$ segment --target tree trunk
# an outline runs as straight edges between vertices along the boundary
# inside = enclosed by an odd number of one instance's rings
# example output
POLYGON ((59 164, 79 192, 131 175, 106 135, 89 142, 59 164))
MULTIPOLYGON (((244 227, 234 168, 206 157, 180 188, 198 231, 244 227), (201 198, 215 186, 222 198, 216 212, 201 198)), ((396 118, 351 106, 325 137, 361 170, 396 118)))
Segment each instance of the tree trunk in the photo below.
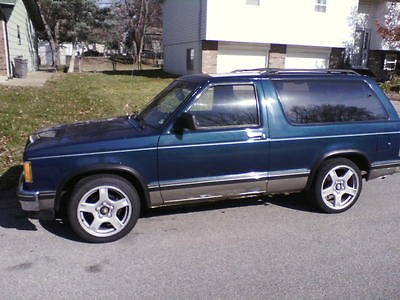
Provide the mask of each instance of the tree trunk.
POLYGON ((54 33, 55 33, 54 41, 55 43, 55 59, 57 67, 59 64, 60 66, 60 32, 61 20, 57 20, 55 27, 54 33))
POLYGON ((135 43, 137 56, 137 62, 136 60, 137 65, 137 69, 140 70, 142 70, 142 46, 140 42, 139 43, 135 43))
POLYGON ((76 44, 75 42, 73 43, 72 44, 72 55, 70 61, 69 70, 68 68, 68 73, 74 73, 75 63, 76 44))
POLYGON ((57 47, 57 46, 53 39, 49 39, 49 43, 51 48, 52 56, 52 66, 56 68, 56 71, 59 64, 57 57, 58 58, 57 52, 58 54, 57 47))
POLYGON ((134 53, 132 53, 132 60, 133 64, 132 65, 131 76, 133 76, 135 71, 135 58, 136 58, 134 53))
POLYGON ((42 20, 45 27, 45 29, 51 49, 52 53, 52 65, 57 68, 59 61, 57 57, 59 57, 58 52, 58 46, 55 40, 48 22, 47 21, 46 14, 42 5, 40 1, 41 0, 37 0, 36 2, 39 9, 40 15, 42 20))
POLYGON ((142 54, 144 46, 144 37, 146 30, 148 20, 149 0, 142 0, 141 3, 141 8, 140 12, 139 21, 135 35, 135 42, 137 57, 137 64, 138 70, 142 70, 142 54))

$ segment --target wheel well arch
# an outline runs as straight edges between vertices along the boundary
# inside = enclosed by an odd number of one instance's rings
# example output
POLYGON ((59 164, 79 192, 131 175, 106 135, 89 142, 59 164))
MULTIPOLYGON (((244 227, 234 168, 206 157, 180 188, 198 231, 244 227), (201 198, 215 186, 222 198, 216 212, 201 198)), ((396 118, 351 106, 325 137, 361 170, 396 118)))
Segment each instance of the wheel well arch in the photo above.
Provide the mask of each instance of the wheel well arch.
POLYGON ((123 178, 130 182, 138 192, 142 208, 149 207, 150 203, 150 199, 148 191, 146 186, 142 177, 139 173, 132 169, 127 167, 110 165, 102 165, 85 169, 78 172, 69 177, 62 183, 58 189, 56 194, 56 198, 55 209, 56 213, 60 212, 65 211, 68 201, 73 189, 78 182, 82 179, 89 176, 94 175, 106 175, 108 174, 118 176, 123 178))
POLYGON ((370 171, 371 166, 366 154, 362 152, 356 151, 345 151, 343 152, 338 152, 330 153, 326 155, 318 161, 312 169, 309 176, 306 188, 308 190, 310 189, 319 170, 324 163, 328 160, 339 158, 345 158, 351 161, 358 166, 361 172, 363 178, 367 178, 370 171))

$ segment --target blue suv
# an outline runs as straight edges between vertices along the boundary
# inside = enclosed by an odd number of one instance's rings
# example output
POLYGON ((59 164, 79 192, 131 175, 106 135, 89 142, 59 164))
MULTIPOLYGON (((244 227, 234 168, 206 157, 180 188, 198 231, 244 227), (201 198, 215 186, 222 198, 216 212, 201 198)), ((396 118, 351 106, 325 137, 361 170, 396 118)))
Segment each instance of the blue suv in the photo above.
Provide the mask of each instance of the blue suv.
POLYGON ((139 115, 61 125, 36 132, 29 137, 24 154, 24 171, 18 190, 19 199, 23 210, 36 213, 41 217, 67 217, 74 231, 84 240, 90 242, 110 242, 123 237, 134 227, 143 206, 149 208, 231 198, 279 194, 305 191, 321 210, 328 213, 337 213, 349 209, 359 198, 363 181, 394 173, 399 170, 400 126, 399 117, 387 97, 373 80, 350 71, 336 70, 279 70, 257 69, 219 75, 192 75, 179 78, 166 88, 139 115))

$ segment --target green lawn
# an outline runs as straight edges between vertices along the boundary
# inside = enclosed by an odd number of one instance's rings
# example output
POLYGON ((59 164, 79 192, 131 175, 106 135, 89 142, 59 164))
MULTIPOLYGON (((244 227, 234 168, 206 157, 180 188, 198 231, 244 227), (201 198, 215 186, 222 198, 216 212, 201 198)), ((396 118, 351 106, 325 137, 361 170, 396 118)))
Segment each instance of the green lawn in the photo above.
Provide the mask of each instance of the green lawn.
POLYGON ((138 72, 135 76, 125 75, 85 74, 57 74, 42 88, 13 88, 0 86, 0 175, 13 166, 21 163, 23 150, 28 134, 39 129, 57 124, 97 118, 128 114, 138 110, 174 79, 160 71, 144 71, 138 72))

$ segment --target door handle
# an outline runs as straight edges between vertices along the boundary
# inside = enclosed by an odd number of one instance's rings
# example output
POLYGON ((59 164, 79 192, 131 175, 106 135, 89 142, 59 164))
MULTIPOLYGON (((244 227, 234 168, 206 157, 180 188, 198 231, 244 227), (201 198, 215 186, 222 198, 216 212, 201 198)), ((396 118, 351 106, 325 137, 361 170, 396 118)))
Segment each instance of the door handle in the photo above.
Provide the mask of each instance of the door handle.
POLYGON ((264 139, 265 137, 264 133, 260 132, 249 131, 245 132, 247 133, 247 137, 250 139, 264 139))

